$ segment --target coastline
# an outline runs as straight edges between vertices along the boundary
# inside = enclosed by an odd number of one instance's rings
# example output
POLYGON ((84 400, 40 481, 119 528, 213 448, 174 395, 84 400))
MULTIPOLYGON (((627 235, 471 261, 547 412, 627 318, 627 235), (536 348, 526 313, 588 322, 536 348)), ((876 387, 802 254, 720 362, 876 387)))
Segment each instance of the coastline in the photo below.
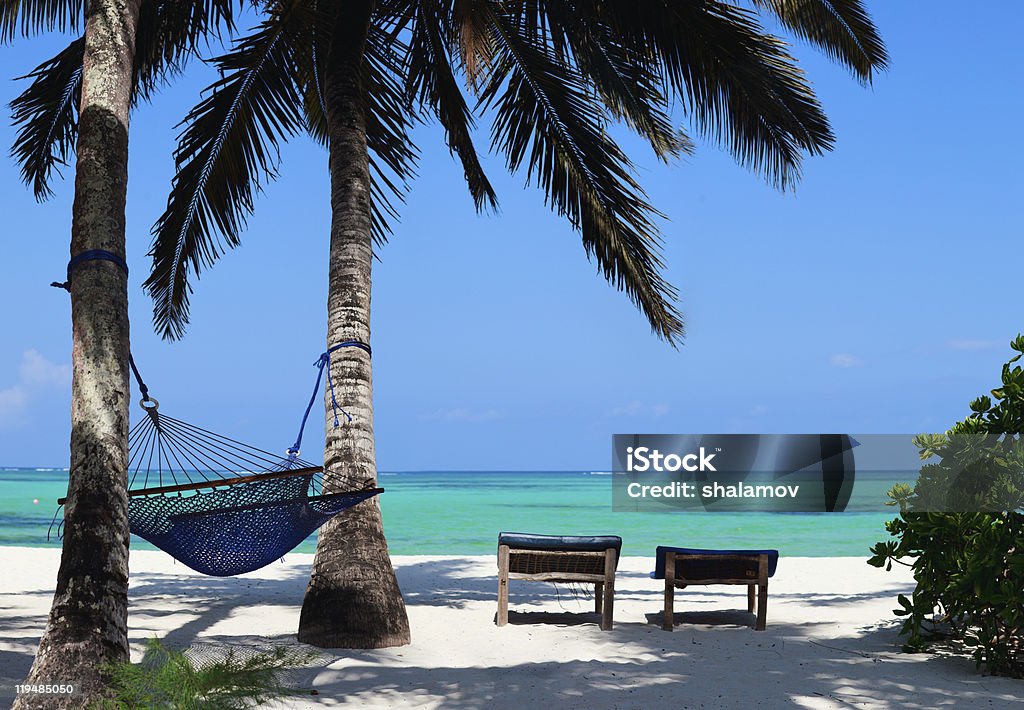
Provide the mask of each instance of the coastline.
MULTIPOLYGON (((380 483, 386 490, 379 500, 387 527, 388 541, 392 555, 440 554, 473 556, 494 554, 498 531, 524 529, 537 533, 559 534, 567 532, 566 521, 573 521, 568 531, 578 534, 616 534, 623 538, 623 555, 651 555, 656 545, 677 545, 696 540, 712 540, 721 549, 743 549, 770 546, 785 556, 868 556, 872 545, 889 537, 883 525, 894 517, 894 509, 884 505, 886 489, 899 477, 858 479, 856 504, 842 514, 745 512, 741 514, 705 513, 701 512, 667 513, 612 511, 611 477, 581 470, 554 472, 526 471, 381 473, 380 483), (444 510, 444 525, 438 525, 436 514, 444 510)), ((56 549, 61 545, 50 526, 57 509, 55 501, 67 493, 67 472, 0 471, 0 546, 33 546, 56 549)), ((297 552, 314 553, 316 536, 312 536, 298 545, 297 552)), ((155 550, 147 542, 133 537, 132 550, 155 550)))
MULTIPOLYGON (((511 586, 509 626, 496 628, 496 562, 494 556, 393 556, 409 613, 414 642, 408 647, 367 651, 326 650, 320 660, 295 675, 295 684, 316 689, 319 695, 293 698, 280 707, 505 708, 519 710, 525 705, 600 708, 690 707, 911 708, 952 707, 1024 707, 1020 682, 981 675, 969 659, 947 655, 900 654, 894 609, 897 594, 913 590, 909 569, 882 571, 867 566, 863 557, 783 557, 770 584, 767 631, 753 632, 743 591, 722 586, 680 590, 676 596, 677 626, 672 634, 659 629, 662 583, 648 577, 654 557, 623 557, 617 576, 614 630, 602 633, 594 622, 590 599, 562 586, 516 581, 511 586)), ((203 652, 222 647, 260 647, 295 644, 294 635, 312 556, 298 553, 256 572, 233 578, 210 578, 195 573, 159 551, 132 551, 129 632, 134 661, 140 659, 144 640, 158 635, 171 646, 203 652)), ((59 561, 58 549, 2 547, 0 586, 0 705, 6 706, 27 671, 46 620, 59 561)))

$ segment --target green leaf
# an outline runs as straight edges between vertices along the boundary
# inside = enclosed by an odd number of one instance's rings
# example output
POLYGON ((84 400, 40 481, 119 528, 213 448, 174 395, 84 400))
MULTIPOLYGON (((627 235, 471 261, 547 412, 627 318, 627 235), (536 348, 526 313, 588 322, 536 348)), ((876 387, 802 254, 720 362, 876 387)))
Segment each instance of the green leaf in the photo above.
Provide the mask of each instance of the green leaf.
POLYGON ((831 58, 845 65, 862 81, 870 82, 875 71, 885 68, 888 62, 886 49, 866 9, 860 0, 754 0, 756 5, 770 9, 784 25, 798 36, 818 46, 831 58))
POLYGON ((154 300, 154 323, 165 338, 180 338, 187 323, 191 288, 188 282, 189 267, 196 276, 222 255, 225 249, 239 245, 239 234, 253 208, 253 196, 263 182, 275 177, 279 145, 305 128, 301 114, 302 100, 291 74, 278 70, 300 59, 296 51, 311 28, 312 14, 299 2, 264 20, 252 34, 237 41, 232 52, 213 61, 223 76, 208 89, 208 96, 188 113, 175 156, 177 170, 166 210, 153 228, 153 270, 144 285, 154 300))
POLYGON ((47 33, 77 33, 83 23, 83 0, 0 0, 0 44, 5 44, 19 35, 26 37, 47 33))
POLYGON ((79 37, 52 58, 37 67, 22 79, 32 79, 31 83, 11 104, 13 124, 19 128, 12 150, 13 157, 20 166, 23 181, 31 186, 36 199, 42 201, 52 195, 50 180, 57 167, 67 165, 77 137, 77 108, 80 101, 84 39, 79 37))

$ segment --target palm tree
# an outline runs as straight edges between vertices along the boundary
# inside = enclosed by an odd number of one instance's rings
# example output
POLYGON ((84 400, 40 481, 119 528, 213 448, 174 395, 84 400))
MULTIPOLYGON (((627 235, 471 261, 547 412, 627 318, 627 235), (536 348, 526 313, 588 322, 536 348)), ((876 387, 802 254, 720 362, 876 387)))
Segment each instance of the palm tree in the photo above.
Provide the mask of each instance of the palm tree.
MULTIPOLYGON (((614 121, 643 137, 665 162, 691 150, 690 138, 674 125, 668 108, 678 100, 692 128, 723 143, 737 158, 783 190, 799 177, 802 156, 823 153, 834 144, 828 121, 785 42, 764 29, 761 14, 821 49, 865 83, 887 62, 884 46, 860 0, 752 0, 747 8, 719 0, 576 0, 356 0, 318 5, 316 0, 270 0, 259 25, 216 62, 222 77, 187 117, 176 156, 178 169, 165 211, 154 228, 153 271, 145 285, 155 300, 155 324, 166 337, 181 337, 188 320, 189 276, 210 267, 225 249, 236 246, 259 186, 274 175, 280 144, 305 131, 328 147, 332 210, 326 343, 370 339, 370 282, 373 251, 390 233, 389 223, 414 168, 417 152, 409 134, 413 122, 432 117, 444 126, 448 148, 461 160, 470 193, 480 211, 497 204, 472 142, 476 118, 491 120, 491 149, 502 155, 510 172, 525 171, 557 213, 567 218, 604 275, 639 307, 658 336, 675 345, 683 336, 683 320, 673 304, 676 291, 660 275, 658 216, 636 179, 631 161, 605 127, 614 121)), ((377 502, 366 502, 322 528, 300 622, 299 639, 325 647, 375 647, 408 642, 408 623, 389 557, 377 502)), ((365 349, 344 348, 332 359, 331 376, 353 422, 336 428, 327 395, 325 467, 373 483, 375 474, 370 354, 365 349)))
MULTIPOLYGON (((25 178, 40 199, 50 195, 49 182, 55 166, 77 152, 70 250, 72 256, 101 249, 124 261, 129 111, 136 99, 148 97, 161 78, 179 69, 212 18, 231 21, 220 0, 192 3, 191 13, 171 3, 152 0, 91 0, 84 9, 81 2, 0 0, 0 42, 43 32, 84 29, 84 34, 28 76, 34 81, 12 105, 15 123, 22 126, 13 151, 25 178)), ((73 359, 71 458, 61 563, 48 623, 26 684, 76 682, 80 695, 20 695, 14 707, 81 707, 104 695, 103 666, 127 659, 127 591, 128 587, 127 450, 129 387, 129 330, 126 269, 109 260, 81 262, 67 275, 72 307, 73 359)))

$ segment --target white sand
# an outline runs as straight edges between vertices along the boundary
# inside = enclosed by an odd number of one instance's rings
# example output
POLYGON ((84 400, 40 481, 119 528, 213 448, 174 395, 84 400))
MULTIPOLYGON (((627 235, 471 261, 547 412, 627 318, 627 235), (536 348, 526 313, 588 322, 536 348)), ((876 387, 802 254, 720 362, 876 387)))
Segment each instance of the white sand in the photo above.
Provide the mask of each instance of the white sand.
MULTIPOLYGON (((496 565, 494 557, 399 557, 394 558, 412 624, 413 645, 377 651, 332 651, 296 678, 320 694, 288 702, 288 707, 502 708, 529 710, 556 708, 847 708, 1024 707, 1024 682, 981 675, 968 658, 900 654, 893 610, 896 593, 909 593, 913 586, 907 570, 885 572, 868 567, 861 558, 783 558, 769 589, 768 630, 753 632, 743 587, 712 587, 676 592, 681 622, 671 634, 658 627, 662 584, 647 577, 654 558, 623 558, 618 572, 614 631, 600 632, 590 611, 592 602, 549 584, 512 581, 509 626, 496 628, 496 565)), ((132 552, 130 634, 136 661, 144 640, 157 634, 173 646, 292 644, 311 559, 309 555, 291 554, 286 561, 242 577, 223 579, 200 576, 160 552, 132 552)), ((56 550, 0 547, 0 706, 6 707, 28 669, 50 605, 59 556, 56 550)))

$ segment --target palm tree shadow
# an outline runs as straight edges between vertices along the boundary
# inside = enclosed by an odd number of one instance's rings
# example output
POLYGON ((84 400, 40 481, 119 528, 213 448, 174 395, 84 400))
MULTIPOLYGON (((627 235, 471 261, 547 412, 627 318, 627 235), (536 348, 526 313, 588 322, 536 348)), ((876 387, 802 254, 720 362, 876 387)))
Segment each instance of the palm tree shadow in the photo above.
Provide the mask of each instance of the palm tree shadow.
MULTIPOLYGON (((600 634, 603 657, 456 666, 439 664, 428 668, 383 664, 370 653, 356 652, 323 669, 314 678, 314 686, 325 703, 335 699, 358 706, 386 698, 391 705, 443 707, 447 710, 466 710, 486 707, 490 710, 520 710, 524 707, 612 707, 635 708, 679 706, 682 696, 686 707, 740 708, 755 705, 762 707, 937 707, 950 705, 951 688, 956 687, 956 704, 963 707, 1014 707, 1024 704, 1011 678, 986 678, 982 684, 969 660, 934 655, 909 658, 893 653, 896 636, 894 623, 817 643, 815 625, 780 625, 764 633, 741 629, 692 627, 684 634, 645 630, 645 624, 626 623, 600 634), (941 676, 962 679, 962 683, 936 682, 941 676)), ((731 619, 745 622, 745 611, 731 619)), ((723 612, 720 620, 728 620, 730 612, 723 612)))

